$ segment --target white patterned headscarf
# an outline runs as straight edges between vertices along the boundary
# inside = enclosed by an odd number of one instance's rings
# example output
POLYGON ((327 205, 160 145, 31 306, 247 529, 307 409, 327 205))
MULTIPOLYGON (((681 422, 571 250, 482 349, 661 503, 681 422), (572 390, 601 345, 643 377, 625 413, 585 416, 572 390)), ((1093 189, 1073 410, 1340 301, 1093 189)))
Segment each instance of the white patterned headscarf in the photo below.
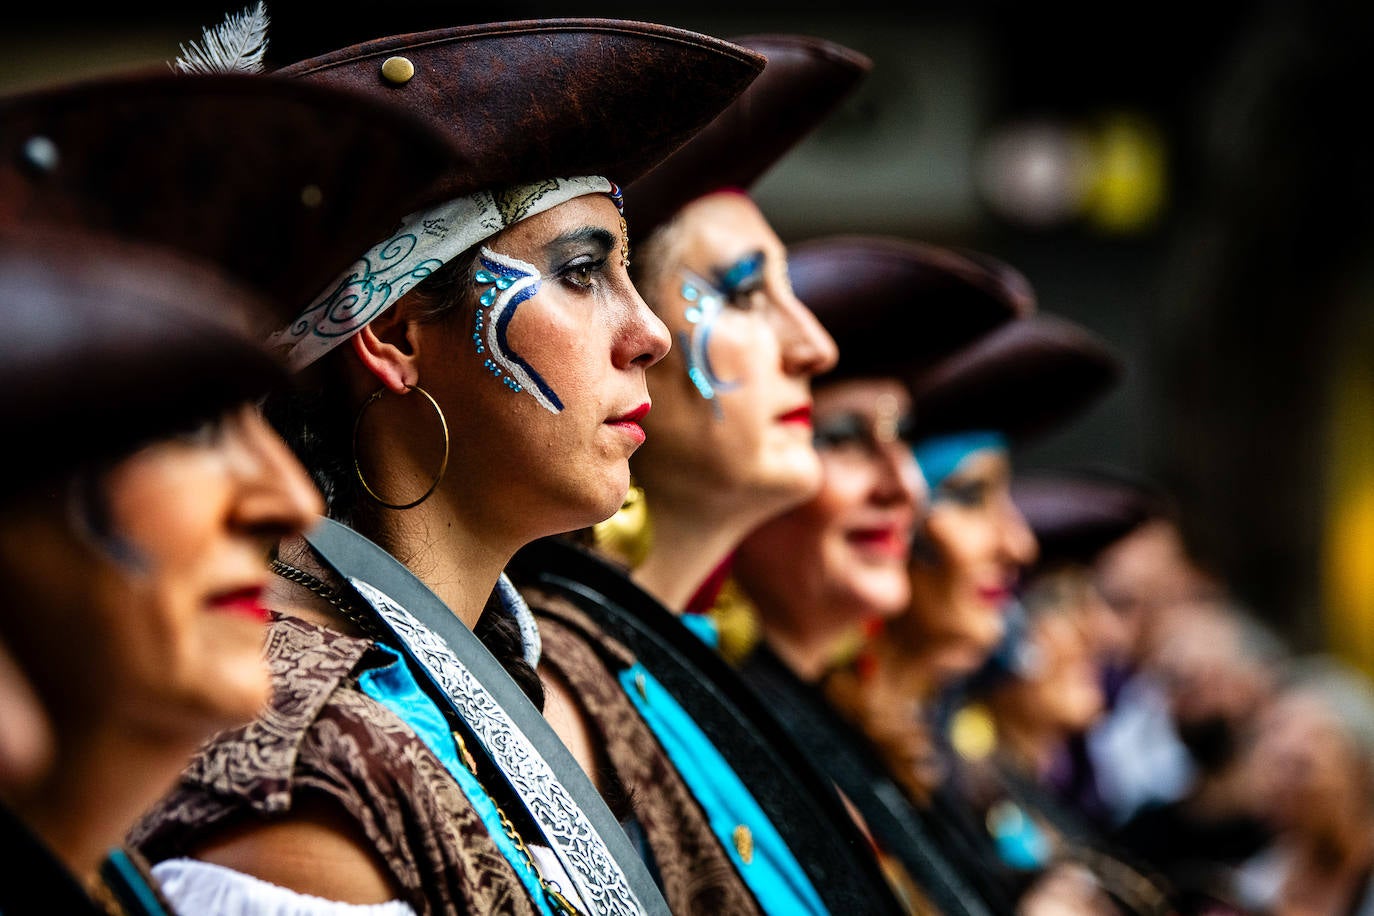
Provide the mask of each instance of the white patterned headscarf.
POLYGON ((580 196, 598 193, 609 194, 619 207, 619 189, 605 177, 591 176, 547 180, 498 192, 481 191, 405 217, 399 230, 370 249, 287 325, 269 337, 268 346, 281 350, 292 372, 305 368, 359 331, 430 274, 462 252, 519 221, 580 196))

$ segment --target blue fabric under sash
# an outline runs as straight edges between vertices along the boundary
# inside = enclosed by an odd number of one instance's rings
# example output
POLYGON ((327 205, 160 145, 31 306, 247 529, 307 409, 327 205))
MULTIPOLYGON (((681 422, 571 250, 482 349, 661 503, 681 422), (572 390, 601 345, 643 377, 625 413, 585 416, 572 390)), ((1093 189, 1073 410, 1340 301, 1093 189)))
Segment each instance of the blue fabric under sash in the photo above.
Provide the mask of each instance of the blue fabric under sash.
POLYGON ((685 626, 706 644, 714 649, 719 649, 720 638, 718 628, 714 620, 706 614, 692 613, 683 613, 679 618, 685 626))
POLYGON ((442 713, 420 687, 398 653, 377 643, 375 648, 388 654, 393 660, 383 667, 370 669, 359 676, 359 686, 365 694, 390 710, 411 727, 449 771, 482 820, 503 855, 515 870, 529 895, 545 916, 554 916, 554 911, 549 905, 539 876, 530 862, 507 833, 494 801, 475 776, 461 761, 454 738, 442 713))
POLYGON ((703 807, 714 832, 765 912, 783 914, 824 914, 828 912, 805 873, 770 820, 715 746, 665 688, 638 662, 620 673, 621 684, 703 807), (740 848, 743 842, 748 853, 747 860, 740 848), (741 830, 748 830, 744 838, 739 835, 741 830))

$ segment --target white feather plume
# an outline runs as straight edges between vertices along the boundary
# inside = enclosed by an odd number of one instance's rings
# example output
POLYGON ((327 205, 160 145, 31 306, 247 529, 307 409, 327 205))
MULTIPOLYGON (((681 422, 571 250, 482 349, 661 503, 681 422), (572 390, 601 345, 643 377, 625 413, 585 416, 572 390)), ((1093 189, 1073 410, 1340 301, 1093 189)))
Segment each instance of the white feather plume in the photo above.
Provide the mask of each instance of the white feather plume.
POLYGON ((228 14, 223 22, 213 29, 203 29, 200 44, 180 45, 181 54, 171 66, 181 73, 261 73, 268 43, 267 32, 269 23, 264 2, 260 0, 256 5, 236 14, 228 14))

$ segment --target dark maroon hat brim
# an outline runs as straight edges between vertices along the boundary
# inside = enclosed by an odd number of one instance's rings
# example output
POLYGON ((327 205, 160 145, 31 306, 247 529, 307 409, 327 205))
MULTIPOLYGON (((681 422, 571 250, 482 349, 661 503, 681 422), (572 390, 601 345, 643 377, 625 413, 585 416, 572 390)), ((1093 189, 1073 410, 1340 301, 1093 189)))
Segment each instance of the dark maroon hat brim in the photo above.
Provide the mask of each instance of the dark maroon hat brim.
POLYGON ((1043 471, 1017 475, 1012 484, 1012 498, 1036 537, 1040 547, 1039 566, 1046 567, 1068 562, 1089 563, 1103 550, 1148 521, 1165 513, 1166 502, 1157 488, 1116 475, 1088 472, 1043 471))
POLYGON ((673 217, 683 206, 707 194, 728 188, 747 190, 826 119, 855 89, 872 67, 869 57, 830 41, 804 35, 768 34, 731 39, 767 57, 763 72, 738 99, 671 156, 625 190, 627 219, 633 236, 642 239, 673 217))
POLYGON ((552 178, 601 175, 624 186, 644 174, 725 109, 763 70, 764 57, 737 45, 699 33, 656 24, 613 19, 564 18, 471 25, 379 38, 284 66, 275 75, 367 93, 423 118, 443 131, 462 164, 440 181, 435 195, 450 198, 552 178), (382 75, 382 63, 393 57, 404 57, 414 68, 414 75, 403 83, 392 83, 382 75))
POLYGON ((0 388, 5 391, 0 420, 17 446, 10 452, 10 477, 23 484, 58 475, 80 465, 113 460, 154 439, 190 429, 236 405, 247 403, 286 384, 286 372, 250 331, 256 301, 252 292, 226 279, 220 270, 159 246, 138 245, 69 228, 60 232, 31 228, 20 234, 0 230, 0 388))
POLYGON ((919 438, 971 430, 999 431, 1012 440, 1023 441, 1057 430, 1088 409, 1119 381, 1123 366, 1113 347, 1077 323, 1041 312, 1007 322, 925 372, 915 385, 916 432, 919 438))
POLYGON ((900 238, 884 236, 840 235, 809 240, 790 246, 788 257, 789 272, 796 296, 812 310, 838 344, 839 360, 834 370, 814 380, 816 385, 858 377, 895 376, 910 385, 936 362, 1015 316, 1030 314, 1036 308, 1033 293, 1025 277, 1008 265, 987 257, 976 260, 963 252, 900 238))
POLYGON ((294 315, 415 205, 425 189, 454 162, 444 143, 427 126, 375 101, 323 87, 240 74, 200 75, 165 73, 86 81, 0 99, 0 227, 20 227, 36 222, 85 227, 125 238, 161 244, 218 265, 278 305, 271 327, 294 315))

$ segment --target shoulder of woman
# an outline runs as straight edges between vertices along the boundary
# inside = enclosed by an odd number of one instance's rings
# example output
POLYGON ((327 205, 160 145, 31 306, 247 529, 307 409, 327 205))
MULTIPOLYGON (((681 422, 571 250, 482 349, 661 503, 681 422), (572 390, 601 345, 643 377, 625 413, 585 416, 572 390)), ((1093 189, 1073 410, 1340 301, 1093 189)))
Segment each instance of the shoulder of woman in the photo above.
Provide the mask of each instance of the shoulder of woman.
MULTIPOLYGON (((258 898, 270 899, 304 895, 328 902, 372 907, 401 899, 401 888, 353 818, 333 802, 319 795, 300 798, 289 815, 267 820, 250 820, 222 830, 193 852, 197 861, 255 879, 249 883, 258 898)), ((178 898, 179 886, 163 877, 170 871, 162 865, 154 866, 154 874, 163 884, 163 890, 175 904, 184 905, 178 898)), ((244 882, 234 882, 241 889, 244 882)))

